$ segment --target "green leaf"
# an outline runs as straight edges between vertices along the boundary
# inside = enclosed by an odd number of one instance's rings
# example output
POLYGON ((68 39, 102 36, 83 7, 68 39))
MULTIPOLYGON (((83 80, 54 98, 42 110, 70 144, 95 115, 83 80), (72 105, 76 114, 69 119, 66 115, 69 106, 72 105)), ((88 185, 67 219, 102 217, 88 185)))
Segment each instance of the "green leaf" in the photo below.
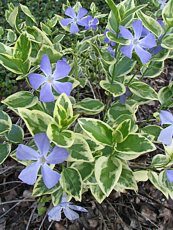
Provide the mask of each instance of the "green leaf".
POLYGON ((77 134, 77 132, 74 137, 74 141, 72 146, 68 148, 68 150, 70 154, 69 159, 68 157, 68 161, 77 161, 90 162, 94 161, 94 159, 92 155, 91 151, 88 144, 81 134, 77 134))
POLYGON ((144 26, 158 37, 162 34, 162 28, 160 24, 153 18, 145 14, 141 11, 138 11, 137 13, 138 17, 142 20, 144 26))
POLYGON ((27 91, 20 91, 18 92, 13 94, 8 97, 4 100, 1 102, 3 103, 7 105, 7 106, 15 109, 20 108, 29 108, 33 106, 38 103, 38 98, 31 93, 27 91))
POLYGON ((78 170, 81 176, 83 181, 87 180, 92 174, 94 169, 94 165, 92 163, 86 162, 75 162, 70 166, 78 170))
POLYGON ((60 188, 60 184, 59 183, 52 188, 50 189, 48 189, 45 185, 43 181, 42 176, 39 176, 35 184, 34 183, 34 187, 33 190, 32 195, 36 197, 39 197, 43 195, 51 194, 58 190, 60 188))
POLYGON ((105 33, 107 34, 105 35, 109 38, 108 39, 116 43, 123 45, 128 45, 129 41, 123 38, 119 37, 117 37, 117 35, 109 31, 105 33))
POLYGON ((8 140, 13 143, 22 143, 24 137, 24 133, 22 128, 20 126, 13 124, 11 129, 6 135, 7 140, 8 140))
POLYGON ((160 183, 158 174, 155 172, 150 171, 148 174, 150 182, 159 190, 167 197, 168 200, 168 192, 166 188, 160 183))
POLYGON ((118 79, 116 78, 119 77, 126 75, 131 72, 134 67, 136 63, 136 61, 134 61, 126 57, 123 57, 119 59, 116 63, 111 65, 109 69, 109 71, 111 75, 114 79, 118 79))
POLYGON ((149 66, 143 66, 141 69, 141 73, 144 74, 144 78, 154 78, 158 76, 163 72, 164 68, 164 63, 163 61, 157 62, 159 61, 154 61, 150 62, 149 66))
POLYGON ((19 33, 17 25, 18 7, 13 7, 15 6, 11 7, 11 9, 9 8, 10 9, 6 11, 5 14, 6 19, 9 24, 12 28, 15 28, 19 33))
POLYGON ((61 177, 60 182, 62 187, 65 192, 73 197, 78 200, 81 201, 82 189, 82 180, 81 176, 77 170, 73 168, 66 168, 62 170, 61 177))
POLYGON ((51 194, 52 202, 54 206, 56 206, 61 203, 62 198, 63 194, 63 191, 61 187, 58 188, 60 189, 58 189, 54 192, 51 194))
POLYGON ((31 52, 32 49, 31 42, 28 37, 27 34, 23 33, 24 34, 21 34, 15 44, 14 49, 14 58, 20 59, 24 62, 29 59, 31 52))
POLYGON ((27 74, 30 67, 30 62, 26 61, 24 64, 23 61, 8 54, 5 54, 1 53, 0 56, 0 64, 4 66, 7 69, 12 72, 16 74, 27 74))
POLYGON ((3 112, 5 111, 0 110, 0 134, 2 134, 8 132, 11 128, 12 127, 12 123, 10 118, 7 113, 3 112))
POLYGON ((73 106, 81 112, 86 114, 93 115, 100 113, 104 109, 104 105, 100 100, 96 99, 88 98, 86 98, 82 100, 73 106))
POLYGON ((24 5, 20 4, 20 7, 24 14, 28 17, 35 23, 36 23, 36 21, 34 17, 28 7, 24 5))
POLYGON ((125 191, 123 190, 128 189, 136 191, 138 190, 138 188, 134 175, 132 171, 128 166, 128 165, 123 164, 122 167, 122 171, 119 179, 114 189, 117 190, 125 191))
POLYGON ((116 81, 115 81, 112 83, 109 82, 105 80, 101 80, 103 81, 100 81, 100 86, 104 89, 110 93, 115 97, 117 97, 125 93, 126 92, 126 88, 123 84, 116 81))
POLYGON ((162 41, 161 46, 167 49, 173 49, 173 33, 169 34, 163 37, 162 41))
POLYGON ((139 134, 129 134, 129 135, 122 143, 118 143, 116 149, 117 151, 122 153, 124 154, 128 154, 130 158, 130 155, 136 154, 140 155, 149 152, 154 151, 156 148, 152 142, 148 140, 148 139, 143 136, 139 134))
MULTIPOLYGON (((153 138, 153 140, 157 141, 159 135, 162 129, 160 126, 154 125, 149 125, 147 126, 143 128, 142 127, 142 132, 146 133, 149 137, 152 136, 153 138)), ((147 138, 149 139, 148 136, 147 138)))
POLYGON ((121 161, 117 159, 112 157, 107 157, 103 156, 99 158, 98 158, 95 164, 95 176, 99 186, 104 194, 107 196, 109 196, 109 195, 114 188, 120 177, 122 169, 122 165, 121 161))
POLYGON ((162 87, 158 93, 158 97, 160 102, 162 105, 163 106, 166 108, 171 107, 173 106, 173 85, 171 82, 168 86, 162 87))
POLYGON ((58 126, 53 123, 52 123, 48 126, 47 133, 47 134, 50 140, 57 145, 61 147, 67 148, 71 146, 73 144, 74 140, 74 136, 72 131, 66 130, 60 131, 58 126))
POLYGON ((158 154, 154 156, 152 160, 151 166, 157 168, 165 168, 168 164, 170 160, 168 156, 162 154, 158 154))
POLYGON ((169 0, 165 6, 162 12, 162 17, 164 21, 164 23, 168 25, 168 27, 172 27, 173 25, 173 0, 169 0))
POLYGON ((11 43, 15 42, 17 38, 16 34, 13 30, 9 29, 8 28, 7 39, 10 43, 11 43))
POLYGON ((49 124, 52 123, 52 117, 51 117, 47 114, 41 111, 36 110, 32 110, 32 111, 28 109, 22 108, 20 108, 19 110, 18 108, 19 114, 24 121, 28 129, 32 135, 35 135, 37 133, 46 132, 49 124))
POLYGON ((102 203, 103 201, 106 197, 106 195, 105 195, 97 184, 96 185, 92 184, 89 186, 92 194, 97 201, 98 203, 102 203))
POLYGON ((121 140, 117 142, 121 142, 125 140, 129 134, 131 130, 131 121, 132 120, 128 119, 126 120, 125 120, 118 125, 118 127, 116 127, 113 133, 114 138, 116 139, 114 135, 115 132, 115 135, 117 131, 121 133, 121 140))
POLYGON ((144 182, 148 180, 148 171, 144 170, 138 170, 134 172, 133 172, 135 179, 137 182, 144 182))
POLYGON ((106 0, 106 2, 109 6, 112 11, 113 14, 115 19, 114 24, 116 24, 117 31, 116 29, 117 32, 119 26, 120 18, 119 12, 113 0, 106 0))
POLYGON ((154 100, 158 100, 158 98, 157 94, 153 88, 147 84, 139 81, 135 81, 137 82, 132 82, 129 86, 130 91, 139 97, 146 99, 154 100))
POLYGON ((11 151, 11 145, 6 143, 4 144, 0 143, 0 164, 2 164, 6 159, 10 153, 11 151))
POLYGON ((78 121, 80 126, 91 138, 97 142, 101 142, 99 143, 107 145, 112 145, 112 130, 110 126, 109 126, 105 123, 99 120, 90 118, 79 118, 78 121))

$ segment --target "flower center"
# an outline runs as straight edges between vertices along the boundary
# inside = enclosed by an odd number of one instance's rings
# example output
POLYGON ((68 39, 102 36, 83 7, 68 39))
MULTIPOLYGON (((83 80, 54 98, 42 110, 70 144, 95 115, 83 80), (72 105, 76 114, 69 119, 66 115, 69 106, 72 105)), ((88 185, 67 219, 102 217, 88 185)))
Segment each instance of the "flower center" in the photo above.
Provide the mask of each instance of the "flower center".
POLYGON ((47 77, 47 82, 49 83, 53 83, 54 78, 53 77, 52 75, 47 77))
POLYGON ((39 159, 40 164, 44 165, 42 164, 46 163, 46 160, 44 156, 41 156, 39 159))
POLYGON ((139 44, 139 40, 138 39, 134 39, 133 41, 133 45, 135 45, 135 46, 139 44))

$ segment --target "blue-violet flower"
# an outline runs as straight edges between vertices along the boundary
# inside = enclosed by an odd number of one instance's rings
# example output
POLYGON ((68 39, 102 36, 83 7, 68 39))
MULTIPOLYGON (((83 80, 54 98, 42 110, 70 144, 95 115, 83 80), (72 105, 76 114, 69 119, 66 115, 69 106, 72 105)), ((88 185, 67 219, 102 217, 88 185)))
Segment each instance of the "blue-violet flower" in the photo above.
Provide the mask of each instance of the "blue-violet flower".
POLYGON ((37 176, 40 169, 41 167, 41 172, 43 179, 44 182, 47 188, 51 188, 57 184, 60 178, 60 174, 51 169, 48 165, 49 164, 58 164, 63 162, 67 159, 69 155, 67 151, 63 148, 61 148, 57 146, 56 145, 48 155, 48 153, 50 149, 50 142, 46 134, 47 133, 39 133, 34 136, 34 141, 37 147, 38 147, 38 151, 37 151, 32 148, 22 144, 19 145, 17 149, 16 155, 19 160, 24 161, 35 161, 32 163, 23 170, 21 172, 19 175, 19 179, 20 179, 27 184, 32 185, 36 182, 37 176))

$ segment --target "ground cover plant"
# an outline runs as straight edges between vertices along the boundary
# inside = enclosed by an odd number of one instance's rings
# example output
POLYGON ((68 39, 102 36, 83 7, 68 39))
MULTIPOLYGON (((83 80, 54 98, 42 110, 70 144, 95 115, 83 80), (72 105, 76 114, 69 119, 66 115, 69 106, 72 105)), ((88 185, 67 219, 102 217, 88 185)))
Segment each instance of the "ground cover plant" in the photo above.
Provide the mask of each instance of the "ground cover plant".
POLYGON ((0 63, 4 69, 16 77, 14 81, 21 85, 21 89, 1 100, 0 121, 0 164, 4 165, 7 159, 11 158, 22 166, 18 175, 19 180, 32 187, 32 195, 37 201, 36 208, 39 215, 45 214, 49 221, 61 221, 65 217, 71 221, 78 219, 80 214, 87 215, 88 210, 83 204, 85 194, 89 194, 100 204, 115 191, 122 194, 128 191, 138 192, 138 185, 143 182, 148 184, 148 181, 168 199, 173 197, 173 115, 171 111, 173 104, 172 82, 159 88, 152 85, 164 71, 165 64, 173 58, 173 0, 165 1, 152 0, 152 6, 132 0, 125 0, 117 4, 112 0, 105 1, 111 12, 106 13, 99 11, 94 2, 86 9, 79 1, 74 5, 67 1, 62 7, 63 13, 54 15, 38 24, 35 18, 28 7, 22 4, 16 6, 11 2, 5 13, 5 18, 10 27, 7 29, 1 28, 0 63), (141 106, 153 106, 153 109, 146 118, 140 116, 141 106))

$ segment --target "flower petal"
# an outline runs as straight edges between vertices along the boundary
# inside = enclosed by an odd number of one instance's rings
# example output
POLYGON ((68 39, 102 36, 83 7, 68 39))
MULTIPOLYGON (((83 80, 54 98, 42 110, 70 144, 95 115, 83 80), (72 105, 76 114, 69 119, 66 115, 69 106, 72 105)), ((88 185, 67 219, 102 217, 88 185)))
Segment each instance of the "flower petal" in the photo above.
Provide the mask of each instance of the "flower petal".
POLYGON ((50 164, 58 164, 63 162, 68 158, 69 154, 65 148, 61 148, 57 146, 55 146, 52 151, 47 157, 46 160, 47 160, 46 162, 50 164))
POLYGON ((72 7, 68 7, 65 11, 65 15, 70 16, 68 17, 75 18, 76 16, 76 14, 73 8, 72 7))
POLYGON ((46 54, 44 55, 43 56, 40 64, 40 68, 46 76, 50 76, 52 73, 52 72, 51 66, 49 58, 46 54))
POLYGON ((144 38, 139 41, 140 43, 139 42, 140 46, 141 46, 145 48, 152 48, 156 46, 157 44, 156 43, 155 36, 151 33, 149 33, 149 34, 144 37, 144 38))
POLYGON ((149 52, 145 50, 141 47, 138 45, 136 46, 135 47, 135 51, 139 57, 142 63, 145 64, 150 60, 152 56, 149 52))
POLYGON ((39 133, 34 135, 34 140, 38 148, 40 153, 44 155, 45 155, 49 152, 50 146, 50 142, 46 134, 47 133, 39 133))
POLYGON ((173 170, 166 170, 166 174, 169 181, 170 182, 172 183, 173 181, 173 170))
POLYGON ((135 37, 135 39, 139 39, 141 37, 143 29, 142 21, 141 20, 137 20, 133 22, 132 25, 134 31, 135 37))
POLYGON ((51 220, 56 221, 60 221, 61 219, 61 215, 62 207, 58 205, 58 206, 53 207, 48 213, 48 220, 51 221, 51 220))
POLYGON ((16 157, 20 160, 25 160, 23 161, 28 160, 36 160, 40 157, 39 156, 38 152, 33 149, 30 147, 26 146, 22 144, 20 144, 17 149, 16 153, 16 157))
POLYGON ((74 85, 70 82, 62 82, 54 81, 53 86, 53 87, 59 94, 64 93, 68 96, 70 95, 72 89, 72 85, 74 85))
POLYGON ((69 207, 74 210, 77 211, 84 212, 88 212, 85 208, 75 205, 71 205, 70 203, 69 207))
POLYGON ((121 50, 121 51, 124 55, 125 56, 131 59, 132 58, 133 46, 131 43, 130 45, 124 46, 122 46, 120 50, 121 50))
POLYGON ((40 94, 40 101, 45 102, 51 102, 55 100, 54 96, 52 92, 52 87, 50 83, 46 83, 41 87, 40 94))
POLYGON ((161 125, 166 124, 173 124, 173 116, 171 112, 165 110, 161 110, 160 113, 160 115, 161 125))
POLYGON ((64 18, 66 19, 62 19, 60 22, 62 26, 67 26, 74 21, 72 20, 74 19, 68 18, 64 18))
POLYGON ((56 80, 63 79, 61 78, 67 77, 71 70, 71 68, 69 64, 65 61, 63 60, 59 60, 61 61, 57 61, 55 70, 53 74, 53 78, 56 80))
POLYGON ((51 188, 55 186, 58 182, 61 176, 59 173, 54 171, 45 163, 43 166, 42 164, 41 171, 43 178, 44 183, 46 186, 46 187, 50 189, 51 188))
POLYGON ((81 7, 80 8, 78 12, 77 17, 79 19, 80 19, 85 16, 88 12, 85 8, 81 7))
POLYGON ((123 38, 126 39, 132 40, 133 38, 133 36, 131 32, 123 26, 120 26, 120 33, 123 38))
POLYGON ((78 18, 77 23, 78 25, 87 27, 88 25, 88 20, 86 16, 85 18, 79 19, 78 18))
POLYGON ((40 163, 36 162, 34 163, 33 163, 25 168, 26 169, 22 170, 18 177, 21 180, 25 183, 31 185, 33 185, 36 181, 38 173, 40 167, 40 163))
POLYGON ((170 126, 162 130, 161 130, 160 134, 158 138, 158 142, 159 141, 166 145, 171 145, 172 141, 173 133, 173 125, 170 125, 170 126))
POLYGON ((37 90, 42 84, 46 82, 46 79, 43 75, 39 74, 33 73, 28 76, 29 80, 30 83, 33 89, 37 90))
POLYGON ((64 213, 66 217, 70 220, 74 220, 79 218, 79 214, 70 209, 71 208, 65 207, 67 208, 63 208, 64 213))
POLYGON ((75 34, 79 32, 79 29, 76 23, 71 23, 70 29, 70 33, 73 34, 75 34))

